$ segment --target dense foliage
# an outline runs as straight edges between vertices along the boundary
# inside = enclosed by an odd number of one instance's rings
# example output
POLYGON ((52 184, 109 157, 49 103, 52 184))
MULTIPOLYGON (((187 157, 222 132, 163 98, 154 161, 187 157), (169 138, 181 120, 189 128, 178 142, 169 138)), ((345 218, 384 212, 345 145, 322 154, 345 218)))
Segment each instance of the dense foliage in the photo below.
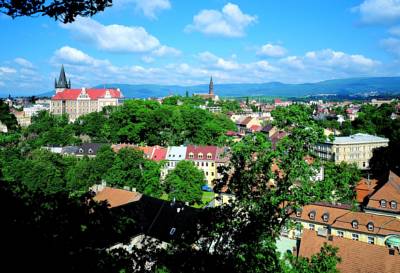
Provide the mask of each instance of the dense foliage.
POLYGON ((205 179, 204 172, 196 167, 192 162, 183 160, 179 162, 173 170, 169 172, 165 179, 165 184, 166 190, 171 200, 176 198, 176 200, 187 202, 191 204, 196 203, 200 203, 202 195, 201 186, 205 184, 205 179))

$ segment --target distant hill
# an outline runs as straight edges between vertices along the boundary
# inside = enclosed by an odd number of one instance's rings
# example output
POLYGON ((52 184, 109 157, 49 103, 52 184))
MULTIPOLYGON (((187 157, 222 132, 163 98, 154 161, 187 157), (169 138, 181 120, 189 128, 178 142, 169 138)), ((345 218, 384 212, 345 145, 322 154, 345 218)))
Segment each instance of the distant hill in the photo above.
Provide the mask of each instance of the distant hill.
MULTIPOLYGON (((233 96, 266 96, 289 97, 301 97, 309 95, 327 94, 346 95, 357 95, 374 92, 381 94, 400 94, 400 77, 368 77, 364 78, 355 78, 328 80, 315 83, 291 84, 287 84, 278 82, 239 84, 214 84, 215 93, 222 97, 233 96)), ((113 83, 111 84, 102 84, 95 87, 120 88, 126 98, 137 98, 160 97, 166 96, 170 94, 177 94, 184 95, 187 89, 189 94, 198 93, 203 93, 208 92, 208 84, 189 86, 167 85, 141 84, 125 84, 113 83)), ((55 92, 47 92, 40 95, 43 96, 51 96, 55 92)))

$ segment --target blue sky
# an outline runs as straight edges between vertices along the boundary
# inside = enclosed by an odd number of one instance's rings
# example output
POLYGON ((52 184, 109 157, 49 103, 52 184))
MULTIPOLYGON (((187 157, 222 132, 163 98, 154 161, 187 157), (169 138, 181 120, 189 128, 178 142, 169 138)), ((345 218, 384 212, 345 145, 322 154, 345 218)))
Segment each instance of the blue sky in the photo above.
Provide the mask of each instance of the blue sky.
POLYGON ((65 25, 46 17, 12 19, 0 14, 0 96, 7 94, 37 94, 52 90, 54 81, 59 72, 61 64, 65 65, 67 76, 71 79, 73 87, 88 87, 105 83, 158 84, 190 85, 208 82, 209 76, 213 75, 215 83, 245 83, 279 81, 287 83, 313 82, 330 79, 369 76, 398 76, 400 72, 399 66, 400 50, 400 0, 239 0, 235 1, 213 0, 114 0, 114 6, 91 18, 78 18, 74 23, 65 25))

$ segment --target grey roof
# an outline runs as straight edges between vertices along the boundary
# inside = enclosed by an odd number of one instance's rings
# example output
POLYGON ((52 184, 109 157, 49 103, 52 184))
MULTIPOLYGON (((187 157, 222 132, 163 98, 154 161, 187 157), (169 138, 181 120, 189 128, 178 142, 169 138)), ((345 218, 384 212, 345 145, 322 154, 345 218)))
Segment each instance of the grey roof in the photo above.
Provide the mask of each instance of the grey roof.
POLYGON ((62 65, 59 77, 58 82, 56 80, 55 84, 55 88, 67 88, 65 89, 71 88, 71 81, 67 82, 66 74, 65 73, 64 66, 62 65))
POLYGON ((82 145, 78 147, 78 149, 75 154, 80 155, 96 155, 97 151, 105 144, 99 143, 83 143, 82 145))
MULTIPOLYGON (((343 137, 335 137, 333 144, 349 144, 368 143, 376 143, 389 142, 389 139, 372 135, 360 133, 357 133, 357 134, 349 136, 343 137)), ((332 143, 331 141, 327 141, 328 143, 332 143)))

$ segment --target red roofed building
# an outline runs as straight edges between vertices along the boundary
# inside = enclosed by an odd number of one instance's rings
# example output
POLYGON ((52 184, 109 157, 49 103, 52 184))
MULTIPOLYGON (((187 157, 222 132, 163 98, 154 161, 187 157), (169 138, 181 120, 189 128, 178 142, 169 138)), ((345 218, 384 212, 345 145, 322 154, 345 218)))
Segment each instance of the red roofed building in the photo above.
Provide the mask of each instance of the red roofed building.
POLYGON ((218 147, 214 146, 206 146, 188 145, 186 151, 186 155, 185 159, 187 160, 194 161, 194 163, 199 169, 203 171, 208 184, 208 185, 212 186, 214 178, 217 178, 217 163, 216 165, 218 147))
POLYGON ((366 244, 362 242, 334 236, 318 236, 316 231, 311 230, 305 230, 302 237, 299 250, 299 256, 310 258, 314 254, 319 253, 322 246, 326 243, 338 248, 338 255, 341 259, 341 261, 337 266, 338 270, 343 273, 354 273, 352 272, 373 273, 379 272, 386 273, 392 273, 399 272, 400 266, 400 256, 398 250, 390 250, 386 247, 372 244, 366 244))
POLYGON ((50 108, 50 113, 57 115, 68 114, 70 121, 75 121, 79 116, 93 112, 101 111, 103 107, 111 105, 116 107, 119 103, 119 101, 123 96, 119 89, 107 88, 92 88, 88 89, 84 88, 78 89, 71 89, 71 82, 67 82, 63 66, 60 73, 59 80, 55 82, 55 89, 56 93, 52 98, 50 108))

